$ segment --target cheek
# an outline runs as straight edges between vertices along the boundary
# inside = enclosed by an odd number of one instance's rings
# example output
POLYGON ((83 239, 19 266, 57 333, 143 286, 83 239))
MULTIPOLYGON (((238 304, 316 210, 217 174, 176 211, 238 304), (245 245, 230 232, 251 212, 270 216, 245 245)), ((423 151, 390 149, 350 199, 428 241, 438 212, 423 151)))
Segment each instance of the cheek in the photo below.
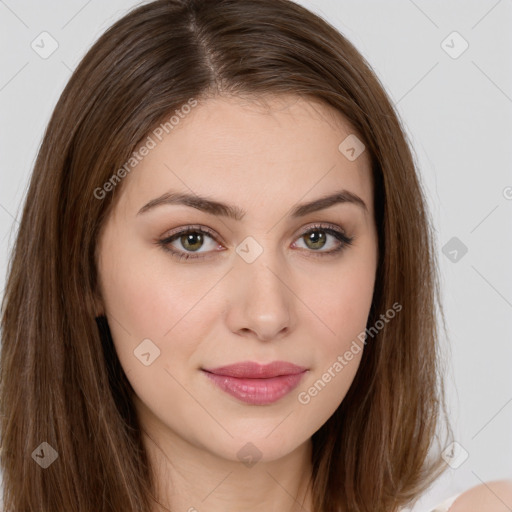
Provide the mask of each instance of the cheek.
POLYGON ((107 314, 115 349, 121 365, 136 394, 144 404, 149 404, 152 410, 161 412, 180 403, 187 403, 190 399, 179 383, 186 381, 198 340, 207 336, 211 314, 201 309, 204 303, 200 300, 210 286, 194 286, 190 279, 186 279, 183 272, 164 272, 148 264, 146 254, 146 264, 135 257, 118 262, 106 276, 104 280, 107 314))
POLYGON ((330 329, 332 335, 325 338, 333 348, 339 348, 344 346, 365 330, 373 296, 375 280, 375 268, 371 262, 360 261, 355 264, 346 266, 330 274, 329 282, 323 288, 319 286, 312 300, 318 315, 330 329))
POLYGON ((298 401, 310 414, 318 414, 325 422, 342 401, 351 385, 359 366, 364 348, 364 334, 373 297, 375 269, 376 262, 369 251, 369 257, 365 260, 360 253, 349 259, 335 271, 329 271, 329 279, 323 287, 317 287, 311 303, 315 304, 314 313, 323 320, 324 324, 316 323, 315 332, 310 333, 311 338, 319 341, 314 347, 316 364, 315 369, 299 391, 298 401))
POLYGON ((205 292, 203 283, 195 283, 190 273, 181 272, 175 263, 171 264, 155 248, 150 251, 126 249, 126 258, 113 258, 104 265, 103 278, 103 293, 107 309, 116 321, 129 333, 133 341, 148 337, 163 341, 187 315, 195 304, 199 304, 200 298, 205 292), (173 264, 176 272, 170 271, 173 264))
POLYGON ((183 366, 182 362, 188 360, 193 354, 195 347, 194 341, 207 335, 209 321, 216 311, 204 309, 207 301, 201 300, 213 283, 195 280, 192 273, 180 271, 176 264, 169 263, 165 255, 159 254, 160 250, 154 247, 149 252, 147 248, 125 247, 123 251, 114 252, 111 248, 106 247, 104 253, 108 256, 101 262, 102 292, 110 328, 119 359, 134 388, 142 392, 150 369, 151 379, 162 378, 163 382, 152 382, 151 386, 169 383, 169 375, 163 371, 166 366, 181 370, 183 366), (140 347, 147 347, 141 354, 150 353, 151 366, 145 366, 137 356, 140 347), (125 253, 126 257, 116 255, 125 253), (177 271, 172 271, 172 264, 177 271))
POLYGON ((339 273, 323 291, 318 291, 313 300, 317 308, 315 312, 323 321, 324 325, 316 322, 315 332, 310 332, 310 338, 318 340, 313 347, 315 364, 313 372, 297 391, 297 400, 302 414, 310 418, 315 418, 314 423, 318 429, 335 411, 343 400, 353 381, 359 366, 364 348, 364 334, 373 294, 373 280, 367 269, 357 269, 353 266, 350 271, 339 273))

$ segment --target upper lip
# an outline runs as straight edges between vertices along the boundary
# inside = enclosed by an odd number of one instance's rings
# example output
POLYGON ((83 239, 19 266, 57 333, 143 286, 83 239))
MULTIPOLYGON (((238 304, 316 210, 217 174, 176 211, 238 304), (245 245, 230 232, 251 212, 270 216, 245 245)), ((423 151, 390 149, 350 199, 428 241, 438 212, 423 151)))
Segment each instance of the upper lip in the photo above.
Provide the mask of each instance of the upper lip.
POLYGON ((262 364, 250 361, 245 361, 210 369, 204 368, 202 370, 219 375, 242 378, 269 378, 286 375, 298 374, 307 370, 307 368, 283 361, 276 361, 266 364, 262 364))

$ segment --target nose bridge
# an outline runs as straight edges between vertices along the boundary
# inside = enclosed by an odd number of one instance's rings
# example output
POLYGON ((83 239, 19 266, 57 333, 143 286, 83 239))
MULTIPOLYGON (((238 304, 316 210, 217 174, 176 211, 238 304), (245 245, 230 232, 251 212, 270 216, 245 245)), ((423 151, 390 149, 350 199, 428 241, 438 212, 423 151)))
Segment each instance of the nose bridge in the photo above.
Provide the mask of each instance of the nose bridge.
POLYGON ((235 261, 233 277, 237 290, 235 294, 236 300, 230 305, 237 310, 236 316, 240 322, 239 328, 249 329, 264 337, 271 337, 277 335, 280 330, 290 325, 290 292, 286 284, 286 271, 279 250, 273 246, 272 236, 255 238, 248 237, 240 243, 236 250, 238 256, 235 261))
POLYGON ((278 249, 274 247, 271 236, 264 237, 260 236, 257 241, 254 237, 249 236, 237 247, 236 251, 239 257, 236 265, 239 278, 246 281, 252 294, 265 295, 269 295, 269 299, 276 295, 282 295, 284 285, 280 274, 284 276, 283 262, 278 249))

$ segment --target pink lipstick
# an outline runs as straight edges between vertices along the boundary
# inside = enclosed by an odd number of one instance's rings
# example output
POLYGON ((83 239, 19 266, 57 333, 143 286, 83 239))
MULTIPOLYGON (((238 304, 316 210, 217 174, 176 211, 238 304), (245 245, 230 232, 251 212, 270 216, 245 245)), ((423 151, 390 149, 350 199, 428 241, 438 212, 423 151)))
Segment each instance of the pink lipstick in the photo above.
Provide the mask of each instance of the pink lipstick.
POLYGON ((248 361, 220 367, 202 370, 219 388, 243 402, 255 405, 264 405, 276 402, 294 389, 309 369, 283 361, 276 361, 269 364, 262 364, 248 361))

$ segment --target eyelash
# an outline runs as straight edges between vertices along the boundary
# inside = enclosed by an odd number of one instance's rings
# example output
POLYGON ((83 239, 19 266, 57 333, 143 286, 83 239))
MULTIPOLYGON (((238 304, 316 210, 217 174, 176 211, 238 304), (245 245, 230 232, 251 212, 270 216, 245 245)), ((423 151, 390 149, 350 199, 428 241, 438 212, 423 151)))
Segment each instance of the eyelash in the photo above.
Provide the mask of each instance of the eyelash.
MULTIPOLYGON (((184 235, 194 233, 198 233, 209 236, 215 240, 215 235, 213 231, 202 226, 188 226, 187 228, 173 234, 162 239, 157 240, 156 244, 160 246, 167 252, 171 253, 171 256, 179 260, 200 259, 207 257, 203 255, 199 256, 190 253, 179 251, 170 247, 170 244, 175 240, 184 235)), ((328 251, 316 251, 312 250, 306 252, 313 252, 313 257, 332 256, 339 253, 348 246, 353 243, 354 237, 348 237, 344 232, 330 224, 315 224, 302 233, 299 238, 316 231, 322 231, 335 237, 341 243, 338 248, 328 251)))

